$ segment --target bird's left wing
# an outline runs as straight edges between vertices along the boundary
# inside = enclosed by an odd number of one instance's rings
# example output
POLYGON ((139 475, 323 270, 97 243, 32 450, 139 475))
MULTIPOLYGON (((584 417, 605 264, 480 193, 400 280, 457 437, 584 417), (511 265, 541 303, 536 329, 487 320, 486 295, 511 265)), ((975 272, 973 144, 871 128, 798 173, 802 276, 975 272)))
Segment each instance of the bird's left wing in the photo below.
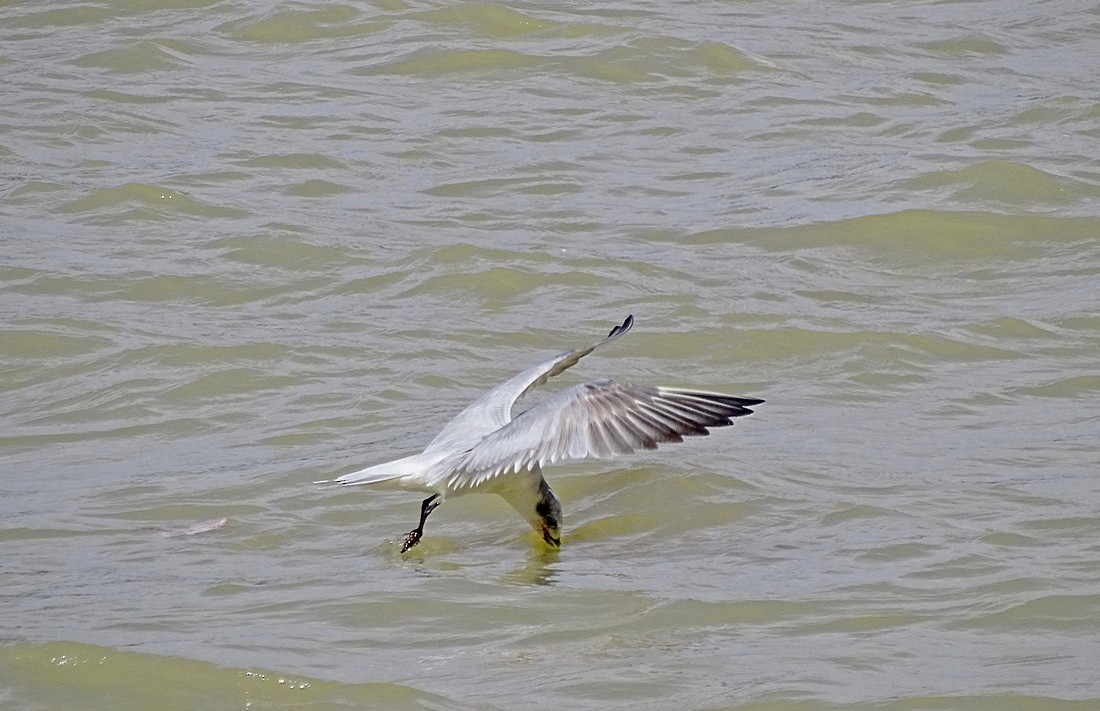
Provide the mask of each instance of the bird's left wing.
POLYGON ((466 451, 445 458, 432 467, 427 478, 435 482, 445 482, 451 490, 476 486, 502 474, 530 469, 559 461, 609 457, 642 449, 655 449, 660 443, 679 442, 686 436, 709 435, 708 428, 732 425, 734 418, 752 414, 750 407, 760 404, 763 400, 699 391, 624 384, 601 381, 572 387, 526 411, 466 451))
POLYGON ((530 367, 482 395, 446 425, 424 451, 425 454, 444 453, 454 450, 459 443, 476 441, 511 421, 511 413, 514 403, 531 389, 571 367, 598 347, 630 330, 633 325, 633 316, 629 315, 622 323, 611 330, 607 337, 597 343, 583 348, 564 352, 530 367))

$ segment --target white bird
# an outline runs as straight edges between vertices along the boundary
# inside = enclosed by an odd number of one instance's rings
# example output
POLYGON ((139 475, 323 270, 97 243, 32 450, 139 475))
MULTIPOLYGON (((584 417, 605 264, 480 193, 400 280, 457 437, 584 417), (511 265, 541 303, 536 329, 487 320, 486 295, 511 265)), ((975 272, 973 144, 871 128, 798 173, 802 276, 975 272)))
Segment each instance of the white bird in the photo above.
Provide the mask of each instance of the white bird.
POLYGON ((341 476, 334 482, 345 485, 371 484, 432 493, 422 504, 418 527, 405 536, 402 553, 419 543, 427 516, 447 498, 470 493, 497 493, 510 503, 552 547, 560 546, 563 509, 542 475, 542 466, 560 461, 605 458, 642 449, 656 449, 659 443, 681 442, 684 436, 709 435, 708 428, 732 425, 734 418, 754 413, 749 408, 765 401, 710 392, 617 383, 604 380, 573 386, 513 417, 513 405, 531 389, 568 369, 599 346, 629 331, 634 323, 631 315, 597 344, 557 355, 530 367, 479 397, 446 425, 422 453, 383 463, 341 476))

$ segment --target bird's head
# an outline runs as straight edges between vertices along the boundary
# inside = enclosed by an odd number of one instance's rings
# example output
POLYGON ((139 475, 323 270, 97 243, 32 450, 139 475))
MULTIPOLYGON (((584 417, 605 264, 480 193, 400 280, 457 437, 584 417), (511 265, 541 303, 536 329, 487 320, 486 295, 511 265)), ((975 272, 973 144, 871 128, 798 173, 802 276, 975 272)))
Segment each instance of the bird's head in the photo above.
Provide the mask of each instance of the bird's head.
POLYGON ((540 491, 540 496, 535 508, 536 517, 532 522, 533 526, 547 544, 555 548, 560 546, 562 518, 562 510, 561 505, 548 486, 544 484, 540 491))

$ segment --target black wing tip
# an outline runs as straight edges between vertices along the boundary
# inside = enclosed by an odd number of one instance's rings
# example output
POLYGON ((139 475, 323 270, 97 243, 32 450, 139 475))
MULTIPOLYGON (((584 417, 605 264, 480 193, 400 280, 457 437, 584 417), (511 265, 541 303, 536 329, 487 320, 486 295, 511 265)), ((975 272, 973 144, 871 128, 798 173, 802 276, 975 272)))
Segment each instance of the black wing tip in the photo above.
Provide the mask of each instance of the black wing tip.
POLYGON ((633 315, 628 315, 621 325, 614 327, 609 333, 607 337, 608 339, 613 338, 626 332, 632 328, 634 321, 633 315))
POLYGON ((690 389, 672 388, 663 387, 665 388, 655 388, 659 392, 672 393, 689 398, 697 398, 728 405, 743 407, 750 407, 762 404, 766 402, 764 399, 749 397, 735 396, 721 393, 690 389))
POLYGON ((724 394, 699 391, 666 389, 666 392, 677 394, 690 400, 694 399, 707 402, 721 411, 719 418, 722 422, 707 423, 706 427, 716 427, 732 425, 735 418, 756 414, 751 408, 764 403, 764 399, 734 396, 724 394))
POLYGON ((765 403, 763 399, 726 396, 723 399, 727 407, 732 408, 729 416, 731 425, 733 418, 741 417, 755 414, 755 410, 749 408, 765 403))

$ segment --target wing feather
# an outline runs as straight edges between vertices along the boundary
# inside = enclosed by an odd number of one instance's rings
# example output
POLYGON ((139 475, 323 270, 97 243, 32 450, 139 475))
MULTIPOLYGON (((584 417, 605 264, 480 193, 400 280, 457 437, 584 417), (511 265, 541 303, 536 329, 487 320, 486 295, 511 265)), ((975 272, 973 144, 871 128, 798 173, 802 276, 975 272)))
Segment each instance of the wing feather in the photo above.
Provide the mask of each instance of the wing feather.
POLYGON ((598 347, 629 331, 633 325, 633 316, 629 315, 622 324, 614 327, 604 339, 595 344, 583 348, 564 352, 530 367, 482 395, 446 425, 423 452, 428 455, 453 451, 460 448, 463 443, 472 443, 512 421, 512 409, 516 401, 532 389, 570 368, 598 347))
POLYGON ((505 473, 537 468, 558 461, 600 458, 629 454, 640 449, 656 449, 660 444, 680 442, 687 436, 708 436, 710 428, 732 425, 735 418, 752 414, 751 407, 764 402, 758 399, 736 397, 718 393, 624 384, 601 381, 572 387, 524 412, 464 451, 441 460, 429 474, 429 479, 455 489, 474 487, 505 473))

